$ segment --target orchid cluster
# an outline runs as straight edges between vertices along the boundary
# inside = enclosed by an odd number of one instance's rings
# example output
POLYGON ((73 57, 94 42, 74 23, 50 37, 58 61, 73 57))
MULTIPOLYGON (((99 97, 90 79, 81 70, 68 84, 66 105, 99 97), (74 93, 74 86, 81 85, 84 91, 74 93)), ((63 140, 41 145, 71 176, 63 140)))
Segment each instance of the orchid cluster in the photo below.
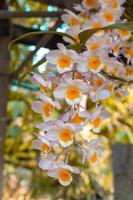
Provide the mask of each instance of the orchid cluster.
POLYGON ((34 148, 41 151, 41 159, 39 163, 40 168, 47 171, 48 176, 53 177, 59 181, 61 185, 68 186, 72 180, 72 173, 80 174, 80 170, 76 167, 69 165, 69 156, 72 146, 79 150, 77 152, 82 158, 83 165, 88 159, 92 164, 96 163, 103 151, 103 140, 100 138, 95 138, 91 140, 84 139, 81 132, 88 123, 92 132, 99 133, 103 121, 111 116, 111 114, 102 103, 102 101, 111 97, 121 100, 128 94, 127 84, 120 80, 131 80, 133 77, 133 70, 132 66, 133 62, 133 45, 128 43, 131 33, 126 30, 103 30, 100 28, 119 22, 123 23, 125 21, 121 19, 124 9, 122 6, 125 0, 83 0, 82 4, 74 5, 75 13, 69 10, 65 10, 66 13, 62 15, 62 20, 70 26, 65 33, 71 37, 64 36, 64 40, 68 43, 67 47, 62 44, 57 44, 58 49, 50 51, 46 56, 47 65, 44 77, 36 73, 33 73, 32 81, 39 86, 40 90, 36 92, 37 100, 32 103, 32 108, 34 112, 39 113, 42 117, 43 122, 35 126, 40 129, 39 133, 36 133, 37 139, 33 141, 34 148), (76 44, 80 43, 79 33, 91 29, 99 29, 85 43, 80 50, 80 51, 76 49, 76 44), (95 104, 95 110, 89 110, 84 102, 87 98, 95 104), (59 115, 55 114, 55 110, 62 114, 59 115))

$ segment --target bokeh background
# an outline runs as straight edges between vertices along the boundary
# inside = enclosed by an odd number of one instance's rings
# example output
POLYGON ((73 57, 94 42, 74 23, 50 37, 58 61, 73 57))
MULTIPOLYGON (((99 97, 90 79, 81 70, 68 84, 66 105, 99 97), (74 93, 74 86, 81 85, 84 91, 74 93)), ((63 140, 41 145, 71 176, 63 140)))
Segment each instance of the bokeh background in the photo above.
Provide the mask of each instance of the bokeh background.
MULTIPOLYGON (((81 158, 77 156, 74 149, 70 157, 70 160, 72 164, 77 166, 80 165, 82 170, 81 176, 76 176, 70 187, 66 188, 59 185, 58 182, 46 176, 46 173, 39 169, 37 165, 39 158, 39 153, 32 148, 32 142, 35 137, 34 133, 39 131, 35 129, 35 123, 41 120, 38 115, 32 113, 31 104, 35 97, 34 92, 37 87, 32 86, 30 81, 31 77, 30 74, 26 76, 23 84, 19 85, 15 76, 14 77, 9 86, 9 94, 7 108, 7 127, 5 145, 4 184, 4 200, 30 200, 34 199, 43 200, 83 200, 113 200, 113 191, 114 193, 111 154, 111 148, 114 143, 131 144, 133 143, 133 90, 129 91, 129 95, 122 103, 111 98, 103 102, 112 112, 112 118, 103 125, 101 134, 98 136, 103 138, 105 149, 101 159, 97 165, 93 165, 90 163, 86 163, 83 167, 81 164, 81 158)), ((52 13, 57 11, 57 16, 53 17, 10 18, 11 28, 11 40, 22 34, 36 30, 45 31, 49 30, 66 31, 67 25, 62 23, 60 19, 60 14, 64 8, 71 8, 73 3, 63 0, 48 1, 42 0, 9 0, 4 8, 10 11, 15 11, 36 12, 40 11, 52 13)), ((11 74, 19 68, 22 74, 34 64, 40 60, 50 49, 56 49, 56 41, 61 42, 63 38, 56 36, 36 36, 22 41, 14 45, 10 51, 10 65, 9 70, 11 74)), ((124 15, 130 22, 133 18, 133 2, 129 0, 124 5, 126 9, 124 15)), ((96 137, 90 132, 89 127, 83 131, 84 137, 96 137)), ((43 74, 45 70, 45 64, 41 64, 35 71, 43 74)), ((90 102, 87 103, 90 110, 94 105, 90 102)))

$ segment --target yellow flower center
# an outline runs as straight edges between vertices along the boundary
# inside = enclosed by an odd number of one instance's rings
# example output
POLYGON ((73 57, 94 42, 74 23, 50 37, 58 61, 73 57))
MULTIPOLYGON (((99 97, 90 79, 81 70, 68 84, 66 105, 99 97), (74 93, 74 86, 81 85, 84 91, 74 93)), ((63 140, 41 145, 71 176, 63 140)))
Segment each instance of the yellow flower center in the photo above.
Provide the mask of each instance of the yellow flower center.
POLYGON ((89 58, 88 63, 88 67, 91 69, 96 70, 100 67, 102 63, 100 58, 95 56, 93 56, 89 58))
POLYGON ((104 80, 102 79, 97 79, 95 83, 97 87, 101 87, 104 83, 104 80))
POLYGON ((72 123, 76 124, 80 124, 83 120, 83 119, 77 112, 76 114, 72 119, 72 123))
POLYGON ((72 100, 76 99, 80 97, 80 90, 74 86, 69 86, 66 92, 66 97, 71 100, 72 100))
POLYGON ((101 119, 98 115, 98 118, 97 116, 93 122, 93 124, 94 128, 98 128, 101 122, 101 119))
POLYGON ((120 35, 123 37, 125 37, 129 35, 129 31, 125 30, 119 30, 120 35))
POLYGON ((59 134, 59 138, 64 142, 67 142, 72 141, 73 137, 73 131, 72 133, 69 129, 65 128, 62 130, 61 131, 59 134))
POLYGON ((102 24, 99 22, 97 22, 93 24, 92 27, 93 29, 97 29, 102 28, 102 24))
POLYGON ((61 169, 59 172, 59 179, 64 182, 69 182, 71 179, 71 172, 70 174, 69 170, 65 169, 61 169))
POLYGON ((108 22, 112 22, 114 18, 113 19, 113 14, 109 12, 105 12, 104 15, 105 20, 108 22))
POLYGON ((87 0, 85 1, 87 5, 87 6, 92 7, 95 5, 95 0, 87 0))
POLYGON ((132 58, 133 58, 133 48, 130 48, 130 47, 126 49, 126 54, 132 58))
POLYGON ((44 142, 41 146, 41 149, 43 153, 46 153, 50 151, 50 146, 45 143, 44 142))
POLYGON ((133 69, 130 68, 126 68, 126 75, 133 75, 133 69))
POLYGON ((117 44, 113 47, 113 51, 116 52, 118 52, 120 48, 119 42, 118 44, 117 44))
POLYGON ((91 160, 91 162, 95 163, 97 160, 97 153, 95 152, 92 156, 90 160, 91 160))
POLYGON ((119 68, 115 67, 111 70, 112 75, 114 75, 118 74, 118 69, 119 68))
POLYGON ((97 43, 92 43, 88 49, 88 50, 93 51, 97 49, 98 47, 99 49, 99 44, 97 43))
POLYGON ((114 1, 110 0, 109 1, 109 3, 112 8, 115 9, 119 7, 119 3, 118 0, 112 0, 114 1))
POLYGON ((103 69, 105 72, 108 72, 109 68, 108 64, 107 66, 106 64, 103 69))
POLYGON ((78 25, 78 21, 77 18, 73 16, 74 17, 71 17, 70 21, 70 25, 73 26, 74 26, 78 25))
POLYGON ((40 91, 42 92, 46 91, 47 87, 43 85, 40 86, 40 91))
POLYGON ((115 95, 117 98, 121 98, 121 95, 119 91, 117 91, 116 90, 115 95))
POLYGON ((53 105, 52 105, 48 103, 46 104, 44 104, 43 111, 44 111, 44 115, 47 117, 49 117, 53 109, 53 105))
POLYGON ((111 92, 113 91, 114 86, 111 84, 107 86, 107 90, 111 92))
POLYGON ((72 58, 70 56, 66 55, 63 55, 59 57, 58 62, 58 66, 63 69, 66 68, 67 68, 71 65, 72 61, 72 58))

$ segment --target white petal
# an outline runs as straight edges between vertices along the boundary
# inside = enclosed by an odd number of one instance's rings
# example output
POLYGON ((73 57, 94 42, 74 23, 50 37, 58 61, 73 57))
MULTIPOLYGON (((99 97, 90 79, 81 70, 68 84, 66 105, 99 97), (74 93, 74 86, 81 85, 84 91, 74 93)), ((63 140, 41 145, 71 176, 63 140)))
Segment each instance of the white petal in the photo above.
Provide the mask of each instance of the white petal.
POLYGON ((56 158, 56 156, 52 154, 48 154, 47 156, 43 156, 39 163, 39 167, 44 170, 46 170, 50 169, 51 165, 54 161, 56 158))
POLYGON ((41 129, 45 131, 47 131, 52 128, 55 124, 53 121, 51 121, 44 123, 36 124, 35 127, 41 129))
POLYGON ((57 109, 61 109, 60 103, 57 101, 55 101, 54 104, 57 109))
POLYGON ((38 139, 37 139, 33 141, 32 144, 33 148, 37 149, 38 150, 42 149, 41 148, 42 142, 38 139))
POLYGON ((61 43, 57 43, 57 46, 62 53, 66 54, 67 50, 65 46, 63 46, 65 45, 61 43))
POLYGON ((65 148, 73 144, 73 140, 66 142, 63 141, 59 138, 58 137, 60 145, 65 148))
POLYGON ((52 141, 58 141, 58 134, 60 130, 59 128, 51 128, 51 130, 50 128, 46 134, 47 138, 52 141))
POLYGON ((81 73, 87 72, 88 70, 87 64, 86 61, 83 61, 79 63, 77 67, 77 70, 81 73))
POLYGON ((47 84, 47 82, 41 77, 43 76, 38 75, 40 74, 34 73, 33 72, 33 77, 38 83, 46 86, 47 84))
POLYGON ((50 98, 44 94, 43 94, 39 92, 38 95, 40 99, 44 102, 49 103, 53 105, 54 103, 51 98, 50 98))
POLYGON ((66 97, 65 96, 65 101, 70 105, 72 105, 79 104, 82 98, 82 96, 79 97, 79 98, 72 100, 71 100, 66 97))
POLYGON ((61 50, 52 50, 54 51, 50 51, 46 56, 47 62, 51 64, 57 64, 57 60, 61 52, 59 51, 61 50))
POLYGON ((91 97, 91 99, 94 103, 95 102, 99 100, 104 100, 110 97, 110 92, 108 90, 104 89, 105 90, 97 91, 96 94, 91 97))
POLYGON ((56 169, 54 170, 48 170, 47 176, 48 175, 50 177, 57 179, 58 177, 58 171, 60 170, 56 169))
POLYGON ((33 111, 39 113, 43 113, 43 104, 44 106, 43 102, 39 101, 35 101, 33 102, 31 107, 33 111))
POLYGON ((56 98, 60 99, 64 99, 67 86, 66 84, 61 84, 63 85, 58 86, 54 91, 53 93, 56 98))

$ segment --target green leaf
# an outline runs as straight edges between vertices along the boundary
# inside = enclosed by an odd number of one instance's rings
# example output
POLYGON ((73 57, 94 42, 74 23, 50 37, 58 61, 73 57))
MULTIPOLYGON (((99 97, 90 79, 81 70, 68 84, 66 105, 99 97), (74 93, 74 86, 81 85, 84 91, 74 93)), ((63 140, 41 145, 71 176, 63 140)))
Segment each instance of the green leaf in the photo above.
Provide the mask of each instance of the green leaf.
POLYGON ((102 28, 96 29, 89 29, 84 31, 79 34, 79 38, 81 43, 84 45, 87 40, 95 33, 100 30, 107 30, 118 29, 127 30, 132 32, 133 30, 133 22, 129 22, 125 23, 118 23, 107 26, 102 28))
POLYGON ((42 58, 42 59, 37 62, 37 63, 32 66, 30 66, 24 74, 20 77, 19 82, 21 83, 24 79, 30 72, 34 70, 39 66, 45 62, 46 62, 46 58, 42 58))
POLYGON ((68 46, 67 48, 72 50, 76 50, 75 51, 80 53, 82 49, 82 45, 80 43, 78 44, 73 44, 68 46))
POLYGON ((76 43, 77 43, 75 39, 71 36, 68 34, 62 32, 50 31, 41 31, 43 32, 39 31, 34 31, 36 32, 31 32, 23 35, 13 40, 9 43, 9 45, 8 49, 10 49, 14 43, 15 43, 29 37, 39 35, 50 34, 54 34, 67 37, 68 38, 69 38, 76 43))

